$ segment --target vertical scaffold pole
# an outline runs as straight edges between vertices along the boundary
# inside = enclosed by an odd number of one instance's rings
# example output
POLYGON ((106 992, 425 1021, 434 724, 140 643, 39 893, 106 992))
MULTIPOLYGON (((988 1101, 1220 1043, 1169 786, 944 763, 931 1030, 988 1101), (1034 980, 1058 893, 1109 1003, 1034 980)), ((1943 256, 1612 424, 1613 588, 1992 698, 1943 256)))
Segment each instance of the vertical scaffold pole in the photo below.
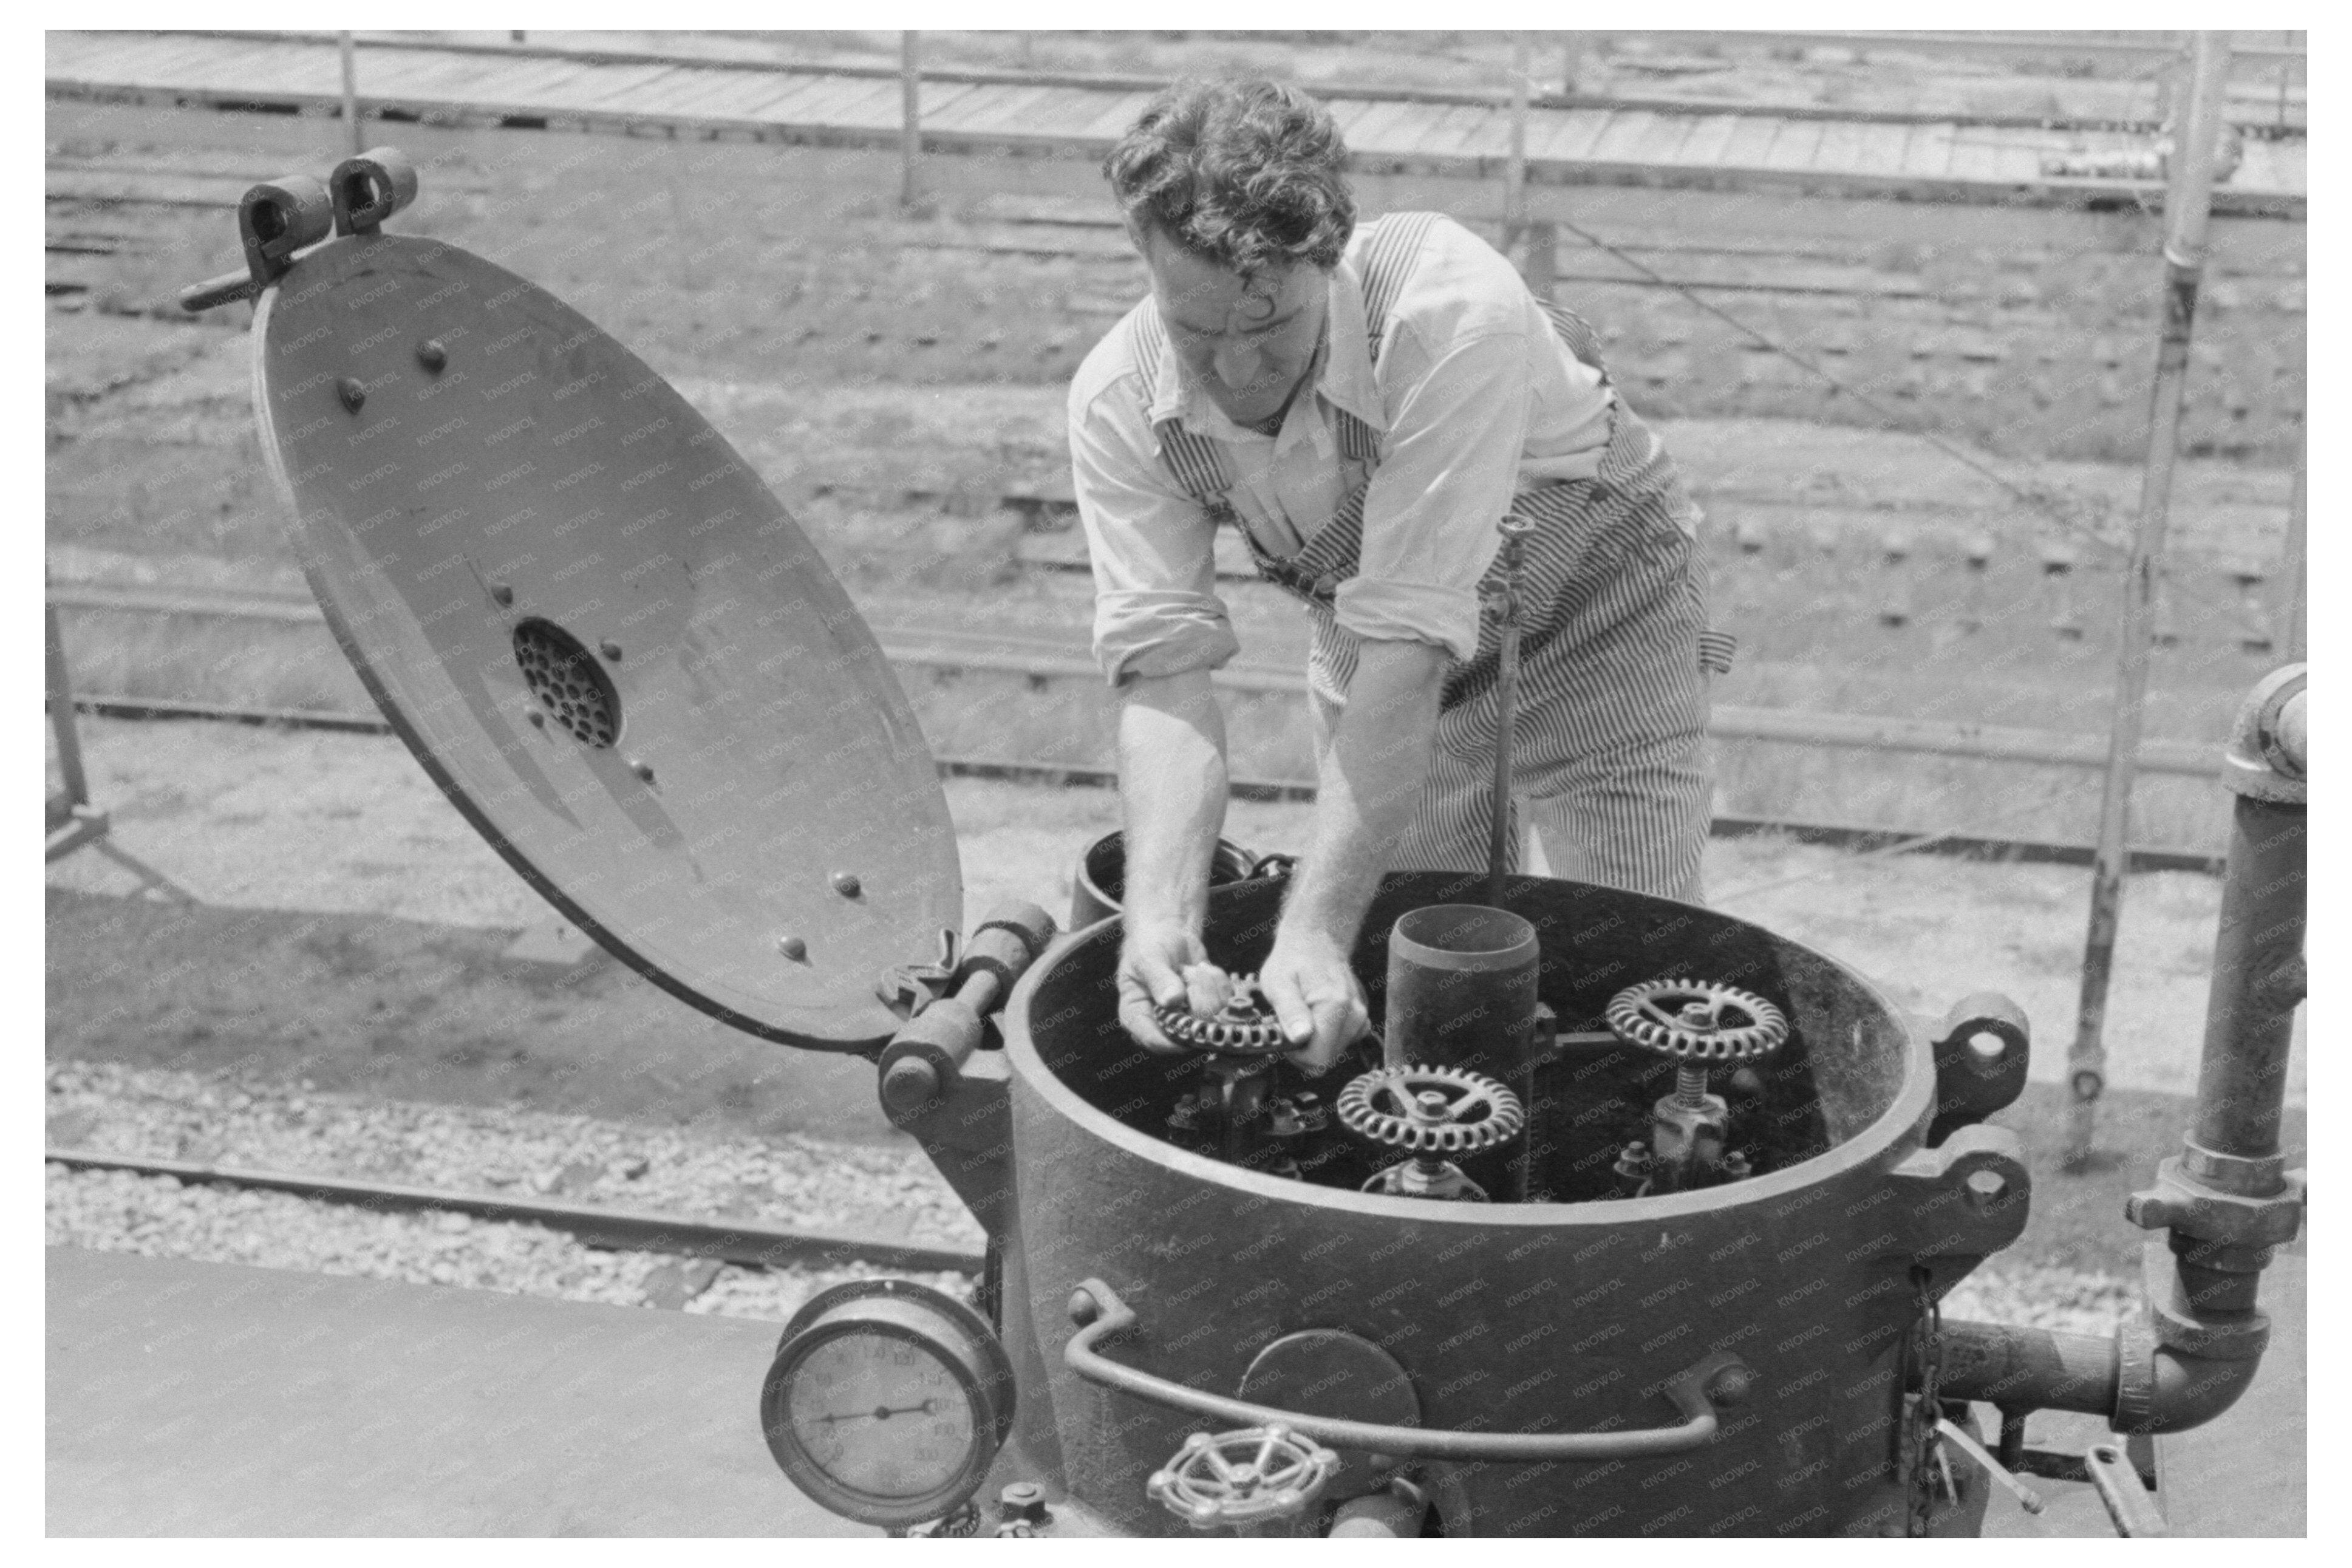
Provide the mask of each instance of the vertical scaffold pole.
POLYGON ((902 33, 901 65, 902 110, 902 183, 900 203, 902 209, 913 209, 919 199, 919 168, 921 152, 919 55, 919 34, 908 28, 902 33))
POLYGON ((366 151, 359 119, 354 36, 349 29, 338 33, 341 79, 341 110, 352 156, 359 156, 366 151))
POLYGON ((2297 459, 2292 488, 2285 549, 2287 615, 2286 658, 2298 663, 2307 658, 2307 426, 2305 435, 2299 436, 2297 459))
POLYGON ((2075 1037, 2069 1052, 2070 1113, 2064 1163, 2080 1169, 2092 1152, 2096 1104, 2106 1081, 2104 1024, 2118 929, 2134 763, 2140 741, 2152 639, 2152 615, 2183 406, 2192 323, 2204 259, 2211 184, 2230 60, 2229 35, 2204 30, 2192 35, 2187 102, 2177 118, 2165 207, 2165 287, 2143 491, 2124 588, 2115 688, 2075 1037))
POLYGON ((1532 68, 1529 36, 1525 31, 1514 32, 1507 156, 1505 171, 1504 236, 1506 252, 1517 246, 1526 231, 1526 149, 1529 99, 1529 74, 1532 68))

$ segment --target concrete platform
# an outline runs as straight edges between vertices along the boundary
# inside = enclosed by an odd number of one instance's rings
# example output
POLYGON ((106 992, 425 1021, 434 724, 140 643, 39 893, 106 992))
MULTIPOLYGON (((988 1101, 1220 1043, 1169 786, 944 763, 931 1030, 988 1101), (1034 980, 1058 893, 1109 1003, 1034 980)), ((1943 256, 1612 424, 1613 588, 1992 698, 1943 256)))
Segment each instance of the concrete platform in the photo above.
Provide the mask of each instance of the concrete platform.
POLYGON ((757 1391, 779 1330, 758 1322, 53 1247, 47 1251, 47 1532, 53 1536, 702 1536, 877 1537, 880 1533, 820 1510, 782 1476, 757 1427, 757 1391))

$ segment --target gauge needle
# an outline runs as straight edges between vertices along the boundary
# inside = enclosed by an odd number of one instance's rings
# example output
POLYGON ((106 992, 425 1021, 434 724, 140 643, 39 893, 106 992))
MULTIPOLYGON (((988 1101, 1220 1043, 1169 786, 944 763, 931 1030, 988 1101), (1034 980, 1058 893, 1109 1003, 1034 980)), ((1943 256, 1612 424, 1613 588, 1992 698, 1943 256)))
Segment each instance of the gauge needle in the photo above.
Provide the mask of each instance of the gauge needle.
POLYGON ((893 1415, 902 1414, 934 1414, 937 1403, 936 1399, 928 1398, 918 1405, 903 1407, 877 1406, 874 1410, 836 1414, 830 1414, 817 1417, 817 1422, 830 1425, 854 1419, 866 1419, 886 1420, 893 1415))

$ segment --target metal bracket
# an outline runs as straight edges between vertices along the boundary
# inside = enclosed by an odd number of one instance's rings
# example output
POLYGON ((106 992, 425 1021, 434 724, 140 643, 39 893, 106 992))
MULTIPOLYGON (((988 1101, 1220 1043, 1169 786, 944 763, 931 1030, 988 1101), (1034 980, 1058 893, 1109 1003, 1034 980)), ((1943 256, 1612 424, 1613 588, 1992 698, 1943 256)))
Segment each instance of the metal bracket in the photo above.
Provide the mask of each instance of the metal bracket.
POLYGON ((396 148, 382 145, 343 161, 335 168, 330 182, 333 209, 334 231, 339 237, 376 233, 383 222, 414 202, 418 192, 418 175, 413 162, 396 148))
POLYGON ((180 294, 181 308, 193 313, 240 300, 256 300, 290 267, 296 252, 329 237, 334 224, 333 202, 325 184, 311 176, 295 174, 255 185, 247 190, 239 202, 238 224, 247 262, 245 272, 226 274, 188 287, 180 294))

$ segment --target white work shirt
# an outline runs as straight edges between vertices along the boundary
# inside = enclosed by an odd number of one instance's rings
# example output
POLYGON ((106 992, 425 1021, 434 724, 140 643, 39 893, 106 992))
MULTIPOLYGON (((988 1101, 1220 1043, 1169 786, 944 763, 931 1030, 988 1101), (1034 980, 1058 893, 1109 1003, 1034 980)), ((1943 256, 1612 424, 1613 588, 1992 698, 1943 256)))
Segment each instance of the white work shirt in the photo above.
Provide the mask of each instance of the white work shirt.
POLYGON ((1075 376, 1067 405, 1074 484, 1096 580, 1095 652, 1110 680, 1222 667, 1238 649, 1226 608, 1214 591, 1212 520, 1160 460, 1153 424, 1170 418, 1218 443, 1234 510, 1263 550, 1281 559, 1295 555, 1364 479, 1369 465, 1341 455, 1335 413, 1343 408, 1376 432, 1381 456, 1365 499, 1360 570, 1337 588, 1336 624, 1360 638, 1425 641, 1467 661, 1476 647, 1480 611, 1475 588, 1500 543, 1496 526, 1517 491, 1544 481, 1592 478, 1610 437, 1613 396, 1598 372, 1574 358, 1508 261, 1461 225, 1442 217, 1431 225, 1389 312, 1375 369, 1356 260, 1368 241, 1364 225, 1330 276, 1326 331, 1303 388, 1273 437, 1234 424, 1190 380, 1171 348, 1148 385, 1132 345, 1136 323, 1157 307, 1148 297, 1093 349, 1075 376))

